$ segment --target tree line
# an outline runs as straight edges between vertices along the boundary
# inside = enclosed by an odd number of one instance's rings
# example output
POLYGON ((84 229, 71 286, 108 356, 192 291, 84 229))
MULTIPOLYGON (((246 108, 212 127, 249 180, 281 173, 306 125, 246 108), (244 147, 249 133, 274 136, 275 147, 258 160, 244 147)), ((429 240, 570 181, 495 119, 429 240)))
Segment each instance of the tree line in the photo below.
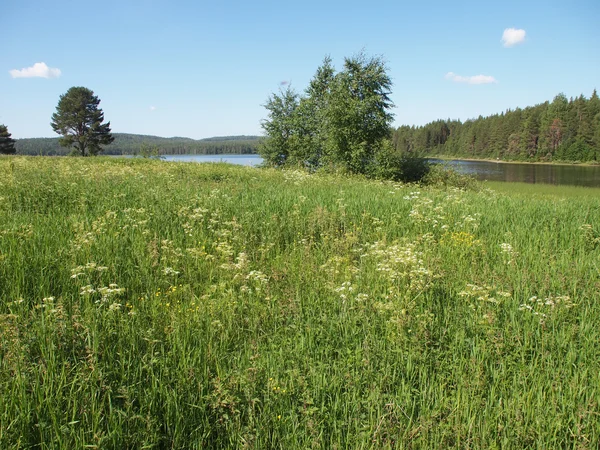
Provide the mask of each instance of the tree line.
MULTIPOLYGON (((193 154, 256 154, 260 139, 260 136, 227 136, 197 140, 177 137, 171 138, 165 138, 154 136, 119 133, 111 133, 115 140, 110 144, 102 147, 103 154, 110 155, 131 155, 138 154, 144 145, 158 148, 161 155, 193 154)), ((26 139, 17 139, 15 145, 16 153, 26 155, 50 155, 61 156, 71 154, 71 149, 60 145, 59 138, 28 138, 26 139)))
POLYGON ((438 120, 422 126, 401 126, 393 132, 393 144, 396 151, 425 156, 445 156, 523 161, 549 161, 594 162, 600 158, 600 100, 595 89, 589 99, 582 96, 568 99, 563 93, 556 95, 552 102, 546 102, 522 109, 507 110, 506 112, 463 122, 456 120, 438 120))

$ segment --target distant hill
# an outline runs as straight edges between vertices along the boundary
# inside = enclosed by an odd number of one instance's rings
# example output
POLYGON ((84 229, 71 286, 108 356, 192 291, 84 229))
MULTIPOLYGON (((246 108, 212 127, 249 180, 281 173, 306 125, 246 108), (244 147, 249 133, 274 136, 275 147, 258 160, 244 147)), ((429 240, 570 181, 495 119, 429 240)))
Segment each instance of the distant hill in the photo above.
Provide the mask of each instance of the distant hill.
MULTIPOLYGON (((158 148, 161 154, 169 155, 174 154, 252 154, 256 153, 261 136, 228 136, 214 137, 197 140, 184 137, 173 137, 167 138, 155 136, 120 133, 113 133, 115 140, 111 145, 105 146, 103 154, 108 155, 137 154, 143 144, 158 148)), ((58 142, 58 138, 29 138, 25 139, 17 139, 15 145, 17 154, 30 155, 67 155, 70 150, 61 147, 58 142)))

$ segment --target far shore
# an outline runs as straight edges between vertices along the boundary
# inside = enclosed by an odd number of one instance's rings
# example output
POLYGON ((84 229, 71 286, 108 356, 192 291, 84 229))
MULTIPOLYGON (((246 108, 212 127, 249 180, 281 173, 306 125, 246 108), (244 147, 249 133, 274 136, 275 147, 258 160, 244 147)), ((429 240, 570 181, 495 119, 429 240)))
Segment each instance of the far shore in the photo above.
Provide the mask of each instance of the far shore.
POLYGON ((509 160, 479 158, 454 157, 446 155, 429 155, 425 158, 432 159, 437 159, 445 161, 477 161, 494 163, 517 164, 553 165, 576 166, 586 166, 595 167, 600 166, 600 161, 596 162, 577 162, 555 161, 531 161, 509 160))

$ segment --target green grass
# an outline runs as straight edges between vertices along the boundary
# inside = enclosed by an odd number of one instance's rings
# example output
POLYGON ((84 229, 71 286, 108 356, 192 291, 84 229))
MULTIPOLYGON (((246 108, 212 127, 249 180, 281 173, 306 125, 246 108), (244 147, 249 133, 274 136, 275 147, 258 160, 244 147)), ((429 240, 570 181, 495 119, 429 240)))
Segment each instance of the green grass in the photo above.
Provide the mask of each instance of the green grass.
POLYGON ((212 164, 206 165, 118 159, 0 158, 0 449, 107 448, 299 448, 596 448, 600 438, 600 195, 594 190, 491 184, 479 191, 432 188, 212 164))

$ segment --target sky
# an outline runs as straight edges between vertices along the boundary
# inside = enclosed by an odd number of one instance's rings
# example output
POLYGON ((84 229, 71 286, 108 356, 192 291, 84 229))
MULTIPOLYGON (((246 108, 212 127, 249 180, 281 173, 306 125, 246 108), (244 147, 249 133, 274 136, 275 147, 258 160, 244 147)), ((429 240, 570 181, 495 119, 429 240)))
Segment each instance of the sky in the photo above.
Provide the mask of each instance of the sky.
POLYGON ((15 138, 57 136, 49 125, 60 96, 73 86, 85 86, 95 92, 113 132, 200 138, 233 135, 261 135, 267 97, 288 83, 302 93, 327 54, 339 71, 345 58, 362 52, 385 59, 393 83, 394 125, 421 125, 437 119, 468 119, 543 102, 562 92, 568 97, 589 96, 600 84, 600 0, 401 1, 309 0, 290 2, 256 0, 252 1, 106 0, 97 3, 78 0, 4 0, 0 13, 0 123, 4 123, 15 138))

